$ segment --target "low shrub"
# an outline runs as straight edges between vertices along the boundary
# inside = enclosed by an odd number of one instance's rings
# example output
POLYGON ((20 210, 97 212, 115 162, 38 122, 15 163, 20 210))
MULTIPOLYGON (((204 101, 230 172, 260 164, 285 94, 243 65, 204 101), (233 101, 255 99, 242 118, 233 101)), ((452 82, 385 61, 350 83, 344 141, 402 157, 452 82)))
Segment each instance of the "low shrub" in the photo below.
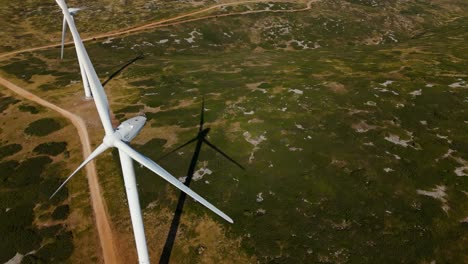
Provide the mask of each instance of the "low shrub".
POLYGON ((33 149, 33 152, 35 152, 39 154, 44 154, 49 155, 56 156, 60 154, 66 150, 67 144, 66 142, 46 142, 48 143, 43 143, 37 146, 33 149))
POLYGON ((44 118, 35 121, 29 124, 29 125, 24 131, 27 135, 40 136, 45 136, 50 134, 62 128, 62 125, 56 120, 52 118, 44 118))
POLYGON ((19 144, 13 144, 15 143, 6 145, 0 147, 0 159, 2 159, 5 157, 11 156, 12 155, 22 150, 22 146, 19 144))
POLYGON ((69 214, 69 206, 67 205, 64 205, 57 207, 52 214, 52 218, 56 220, 62 220, 67 218, 69 214))

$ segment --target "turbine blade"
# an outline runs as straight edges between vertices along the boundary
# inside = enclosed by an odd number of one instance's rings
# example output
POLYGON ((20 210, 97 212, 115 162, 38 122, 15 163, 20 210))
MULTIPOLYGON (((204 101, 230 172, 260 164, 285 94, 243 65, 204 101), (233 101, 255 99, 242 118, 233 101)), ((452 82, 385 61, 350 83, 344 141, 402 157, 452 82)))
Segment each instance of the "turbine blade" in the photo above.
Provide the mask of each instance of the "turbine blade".
POLYGON ((145 55, 141 54, 127 62, 121 67, 116 71, 109 76, 102 84, 103 87, 112 79, 116 76, 126 68, 136 61, 145 57, 143 56, 145 55))
POLYGON ((79 7, 75 8, 68 8, 68 10, 72 16, 76 14, 77 12, 85 9, 87 7, 79 7))
POLYGON ((190 144, 191 143, 195 142, 198 138, 198 136, 194 138, 185 143, 171 151, 166 154, 162 156, 155 160, 158 161, 159 161, 173 153, 182 148, 190 144))
POLYGON ((67 21, 64 15, 63 20, 62 34, 61 51, 61 59, 63 59, 64 53, 64 46, 66 33, 67 21))
POLYGON ((245 170, 245 168, 233 159, 230 157, 225 153, 218 148, 207 140, 205 139, 203 139, 204 143, 205 143, 219 153, 227 159, 239 167, 243 170, 245 170))
POLYGON ((157 174, 170 183, 203 205, 227 221, 233 224, 233 220, 228 216, 210 203, 189 188, 174 177, 172 175, 150 159, 139 153, 123 142, 121 141, 115 141, 113 145, 128 155, 133 159, 147 168, 157 174))
POLYGON ((199 131, 200 133, 203 129, 204 121, 204 110, 205 112, 204 103, 204 97, 202 97, 202 103, 201 114, 200 118, 199 131))
POLYGON ((82 78, 83 85, 85 93, 86 98, 88 98, 92 97, 92 95, 89 84, 85 69, 80 60, 78 60, 80 69, 80 71, 82 78))
POLYGON ((64 1, 62 0, 55 0, 62 10, 62 11, 72 34, 78 58, 84 67, 86 72, 86 76, 88 80, 90 85, 91 91, 93 95, 97 110, 106 133, 106 135, 111 135, 114 133, 109 112, 109 105, 107 97, 98 77, 85 48, 75 25, 73 18, 70 13, 64 1))
POLYGON ((108 146, 103 143, 97 148, 96 148, 84 162, 67 178, 58 188, 50 197, 49 199, 52 199, 66 184, 79 170, 92 160, 109 148, 108 146))

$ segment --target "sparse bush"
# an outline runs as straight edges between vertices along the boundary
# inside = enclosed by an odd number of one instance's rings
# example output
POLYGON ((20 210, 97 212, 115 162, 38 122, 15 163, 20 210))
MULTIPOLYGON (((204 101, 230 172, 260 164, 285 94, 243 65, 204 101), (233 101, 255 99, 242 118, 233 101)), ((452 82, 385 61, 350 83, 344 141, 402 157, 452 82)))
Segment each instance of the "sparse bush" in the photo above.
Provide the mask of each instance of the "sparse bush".
POLYGON ((48 263, 40 259, 34 254, 30 254, 25 256, 24 256, 23 260, 22 258, 21 264, 39 264, 48 263))
POLYGON ((50 195, 60 186, 61 182, 58 178, 50 177, 46 177, 40 184, 37 192, 38 196, 38 200, 46 201, 51 204, 56 205, 60 203, 62 201, 67 198, 68 194, 68 187, 65 185, 53 198, 49 200, 50 195))
POLYGON ((9 236, 5 235, 2 234, 2 238, 0 241, 0 261, 1 263, 5 263, 10 259, 15 256, 16 252, 16 250, 14 246, 11 242, 9 238, 11 238, 9 236))
POLYGON ((2 96, 0 98, 0 114, 10 106, 8 105, 15 104, 20 101, 12 97, 8 97, 2 96))
POLYGON ((57 207, 52 214, 53 219, 58 220, 62 220, 67 218, 69 214, 69 206, 67 205, 64 205, 57 207))
POLYGON ((27 59, 23 61, 14 61, 11 63, 6 65, 2 65, 2 70, 3 70, 7 72, 16 76, 16 77, 26 81, 30 81, 31 77, 36 74, 40 72, 42 68, 43 69, 46 68, 45 62, 37 58, 30 55, 26 55, 27 59))
POLYGON ((0 239, 0 262, 5 262, 12 258, 17 252, 24 254, 38 247, 41 239, 39 235, 34 231, 30 229, 33 219, 33 204, 29 205, 24 205, 15 207, 8 210, 0 210, 0 232, 2 235, 2 239, 0 239))
POLYGON ((27 229, 22 229, 15 232, 15 247, 19 254, 25 254, 40 247, 41 238, 36 231, 29 228, 25 228, 27 229))
POLYGON ((8 161, 0 163, 0 182, 2 182, 9 178, 14 173, 15 169, 19 164, 17 161, 8 161))
POLYGON ((260 88, 272 88, 273 86, 269 83, 263 82, 257 87, 260 88))
POLYGON ((2 159, 5 157, 10 156, 22 150, 22 146, 19 144, 10 144, 0 147, 0 159, 2 159))
POLYGON ((205 40, 211 43, 218 44, 222 44, 223 42, 222 33, 218 30, 213 28, 211 24, 210 26, 205 26, 200 29, 204 39, 205 40))
POLYGON ((25 133, 29 135, 40 136, 45 136, 62 128, 62 126, 59 122, 52 118, 44 118, 35 121, 29 124, 29 125, 24 131, 25 133))
POLYGON ((42 237, 49 238, 55 237, 58 232, 63 228, 63 226, 59 224, 60 225, 56 225, 43 228, 38 230, 39 233, 42 237))
POLYGON ((36 114, 40 112, 39 111, 35 106, 27 105, 21 105, 18 107, 20 111, 24 112, 28 112, 32 114, 36 114))
POLYGON ((46 260, 50 263, 63 263, 63 261, 69 258, 73 251, 74 247, 72 241, 72 236, 71 232, 67 232, 57 236, 55 241, 44 246, 37 252, 37 256, 41 259, 46 260))
POLYGON ((5 210, 0 210, 0 230, 2 235, 19 230, 23 229, 31 225, 33 220, 33 205, 21 205, 23 206, 18 206, 7 211, 5 210))
POLYGON ((67 143, 65 142, 46 142, 48 143, 43 143, 35 147, 33 151, 40 154, 44 154, 49 155, 56 156, 61 153, 64 152, 67 146, 67 143))
POLYGON ((39 156, 32 158, 28 159, 22 162, 15 171, 14 175, 8 178, 10 182, 17 186, 23 186, 31 184, 35 184, 40 182, 40 177, 44 168, 48 164, 53 161, 47 156, 39 156))

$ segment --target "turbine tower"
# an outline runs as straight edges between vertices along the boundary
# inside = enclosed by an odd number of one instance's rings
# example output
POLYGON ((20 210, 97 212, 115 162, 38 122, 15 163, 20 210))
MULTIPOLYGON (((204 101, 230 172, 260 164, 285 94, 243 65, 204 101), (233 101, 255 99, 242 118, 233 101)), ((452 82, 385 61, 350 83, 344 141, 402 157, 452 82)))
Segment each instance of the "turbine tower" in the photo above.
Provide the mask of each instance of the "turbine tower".
MULTIPOLYGON (((82 78, 85 94, 85 99, 89 99, 88 100, 92 99, 92 96, 90 88, 88 79, 84 67, 80 61, 79 62, 80 70, 82 78)), ((64 48, 66 33, 67 25, 67 21, 64 14, 62 29, 62 33, 61 52, 61 59, 63 59, 64 53, 64 48)), ((70 12, 71 20, 75 21, 74 20, 74 15, 84 8, 68 8, 69 14, 70 12)))
POLYGON ((56 0, 62 11, 72 34, 79 61, 83 67, 86 75, 88 79, 98 113, 105 131, 103 141, 90 155, 64 182, 52 195, 51 198, 84 166, 99 155, 109 148, 114 147, 118 149, 120 158, 132 225, 134 233, 139 263, 149 263, 149 259, 141 211, 133 166, 133 160, 134 160, 158 175, 230 223, 234 223, 232 219, 210 203, 179 181, 168 172, 150 159, 139 153, 127 144, 136 136, 143 127, 147 119, 142 116, 137 116, 125 121, 115 129, 112 126, 109 111, 109 106, 106 94, 100 82, 74 23, 72 16, 64 1, 65 0, 56 0))

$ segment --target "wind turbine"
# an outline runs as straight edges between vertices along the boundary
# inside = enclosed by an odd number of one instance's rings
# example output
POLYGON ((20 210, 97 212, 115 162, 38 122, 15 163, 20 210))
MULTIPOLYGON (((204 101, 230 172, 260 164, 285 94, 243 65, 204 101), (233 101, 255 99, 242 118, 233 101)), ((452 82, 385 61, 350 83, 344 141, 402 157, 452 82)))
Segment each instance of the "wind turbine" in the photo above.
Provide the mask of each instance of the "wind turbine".
MULTIPOLYGON (((200 117, 199 128, 198 132, 196 137, 192 139, 171 151, 166 154, 158 159, 156 160, 158 161, 162 159, 184 147, 194 142, 196 142, 195 150, 194 150, 191 161, 184 184, 188 187, 192 181, 198 159, 203 143, 208 145, 227 159, 239 167, 244 171, 244 167, 237 162, 207 140, 206 138, 211 128, 203 128, 204 122, 204 114, 205 110, 204 103, 204 99, 202 99, 202 105, 200 117)), ((186 197, 186 193, 181 193, 178 201, 173 219, 171 223, 170 229, 160 258, 159 264, 164 264, 169 263, 170 257, 177 233, 186 197)))
POLYGON ((92 91, 97 110, 105 131, 105 135, 102 142, 90 155, 64 182, 52 195, 51 198, 84 166, 99 155, 109 148, 113 147, 118 148, 132 224, 134 233, 139 263, 149 263, 149 259, 144 230, 143 222, 136 183, 133 162, 134 160, 158 175, 230 223, 234 223, 232 219, 221 211, 175 178, 168 172, 151 160, 130 147, 127 143, 131 141, 139 132, 146 122, 146 118, 142 116, 134 117, 125 121, 114 130, 112 126, 109 111, 109 106, 106 94, 101 84, 80 37, 68 8, 63 0, 56 0, 62 11, 72 34, 79 61, 83 66, 89 81, 91 91, 92 91))
MULTIPOLYGON (((79 62, 80 70, 85 93, 85 99, 92 99, 92 96, 87 76, 84 67, 80 61, 79 59, 79 62)), ((63 60, 64 52, 64 47, 66 34, 67 26, 67 20, 64 15, 63 19, 62 32, 61 53, 61 60, 63 60)), ((71 18, 74 22, 74 17, 79 11, 85 9, 83 8, 68 8, 71 18)))

